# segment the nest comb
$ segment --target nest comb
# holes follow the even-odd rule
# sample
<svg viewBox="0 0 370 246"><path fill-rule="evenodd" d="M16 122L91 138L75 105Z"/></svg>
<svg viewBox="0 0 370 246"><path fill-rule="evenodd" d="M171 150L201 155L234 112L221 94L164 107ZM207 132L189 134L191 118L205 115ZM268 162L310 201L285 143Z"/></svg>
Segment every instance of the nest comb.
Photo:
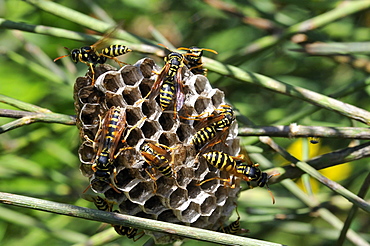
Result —
<svg viewBox="0 0 370 246"><path fill-rule="evenodd" d="M238 179L232 182L238 182L234 189L224 185L223 181L215 179L198 186L199 182L213 177L230 178L229 174L209 165L201 158L195 161L196 153L190 141L191 137L196 133L196 126L200 121L178 118L174 119L173 105L169 107L172 111L162 111L157 100L142 100L150 90L157 76L153 71L161 71L152 59L144 58L132 65L127 65L118 70L110 65L104 64L95 68L96 84L91 86L91 76L79 77L76 81L74 91L75 107L77 115L77 125L79 129L82 143L79 149L80 167L82 174L92 180L94 174L91 168L96 153L84 136L94 139L99 127L101 117L113 106L120 106L126 110L127 127L131 128L143 118L147 118L132 130L127 138L127 144L133 148L117 157L114 163L117 170L116 181L117 189L122 193L117 193L107 184L94 183L91 188L95 193L104 193L107 199L117 204L121 213L205 229L216 230L227 221L236 205L237 198L240 188ZM183 107L178 113L180 116L199 115L206 112L211 113L221 105L225 104L223 91L212 88L207 78L201 75L194 75L185 67L183 77L185 100ZM156 182L144 171L147 167L144 157L140 154L140 147L144 142L159 143L170 147L181 146L174 149L175 160L174 169L177 175L177 183L173 178L163 176L160 172L155 173ZM235 121L230 128L225 144L221 143L216 145L214 149L236 156L239 152L239 140L237 136L237 125ZM154 237L156 243L167 243L177 239L176 237L161 233L146 231L145 233Z"/></svg>

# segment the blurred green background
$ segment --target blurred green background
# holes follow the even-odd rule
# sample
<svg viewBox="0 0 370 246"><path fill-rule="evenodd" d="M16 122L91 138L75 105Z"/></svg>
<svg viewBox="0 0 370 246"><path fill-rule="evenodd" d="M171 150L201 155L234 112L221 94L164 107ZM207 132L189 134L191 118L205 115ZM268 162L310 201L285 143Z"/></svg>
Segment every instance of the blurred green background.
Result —
<svg viewBox="0 0 370 246"><path fill-rule="evenodd" d="M366 78L370 68L366 52L352 56L365 62L363 66L326 56L315 56L293 50L302 48L288 37L284 37L275 45L253 52L243 52L255 41L266 36L277 35L288 27L327 12L338 6L343 1L292 1L288 0L220 1L111 0L105 1L67 1L55 1L69 8L110 23L123 21L123 29L144 38L155 40L152 31L156 30L176 47L188 47L193 45L216 50L218 55L205 52L205 56L236 66L245 70L265 75L292 85L297 85L327 95ZM88 180L80 174L77 152L79 145L79 135L76 127L56 124L36 123L0 134L0 191L93 208L92 204L80 198L80 194L88 186ZM83 64L73 65L68 57L53 64L53 59L66 53L63 47L74 48L92 44L55 37L0 28L0 93L63 114L74 115L73 84L76 77L84 75L88 68ZM242 227L249 229L248 237L290 245L334 245L340 233L279 184L270 186L278 202L273 205L266 189L256 189L241 193L238 209L241 215ZM85 242L99 230L100 223L2 205L0 209L0 245L71 245ZM224 91L227 99L237 110L258 125L291 124L283 120L295 115L310 104L303 101L273 92L251 84L245 84L209 71L208 77L213 85ZM305 33L306 42L361 42L370 40L370 10L363 10ZM0 0L0 17L11 21L56 27L90 34L95 33L75 23L43 11L23 1L11 0ZM340 183L356 194L370 168L365 159L336 167L326 172L326 176ZM314 198L344 222L351 204L325 187L313 181ZM365 126L325 109L312 114L301 116L293 121L299 124L317 126ZM309 146L310 154L314 156L348 146L352 140L321 139L319 144ZM366 110L370 109L369 87L363 87L340 100ZM370 218L361 209L350 227L369 241ZM276 138L275 140L297 157L302 158L302 150L306 144L300 140ZM253 137L244 137L241 143L258 145L264 151L263 155L277 166L287 164ZM124 62L133 63L146 55L136 52L124 56ZM124 237L103 245L126 245L133 242ZM188 240L183 245L209 245L211 244ZM227 4L234 13L227 12L219 7L220 3ZM270 23L273 28L259 26L252 23ZM143 244L150 238L144 237L135 244ZM7 118L0 118L0 123L4 124L12 120ZM152 56L160 65L163 59ZM3 103L2 108L15 109ZM347 241L344 245L353 245Z"/></svg>

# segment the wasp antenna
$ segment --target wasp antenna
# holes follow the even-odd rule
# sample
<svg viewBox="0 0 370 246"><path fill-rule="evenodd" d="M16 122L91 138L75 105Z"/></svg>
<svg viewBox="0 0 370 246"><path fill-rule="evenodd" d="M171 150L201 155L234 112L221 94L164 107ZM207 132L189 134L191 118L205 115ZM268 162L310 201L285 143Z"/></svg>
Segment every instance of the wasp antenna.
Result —
<svg viewBox="0 0 370 246"><path fill-rule="evenodd" d="M268 180L275 176L277 176L281 174L279 173L276 173L272 174L268 176Z"/></svg>
<svg viewBox="0 0 370 246"><path fill-rule="evenodd" d="M88 189L93 185L90 183L87 188L83 191L83 194L86 193Z"/></svg>
<svg viewBox="0 0 370 246"><path fill-rule="evenodd" d="M218 54L218 52L214 50L205 48L202 48L202 50L211 52L215 54Z"/></svg>
<svg viewBox="0 0 370 246"><path fill-rule="evenodd" d="M157 44L167 49L168 50L170 50L168 47L163 44L159 43Z"/></svg>
<svg viewBox="0 0 370 246"><path fill-rule="evenodd" d="M120 191L115 187L116 186L110 183L109 184L113 189L114 191L120 194L122 192Z"/></svg>
<svg viewBox="0 0 370 246"><path fill-rule="evenodd" d="M54 59L53 61L55 62L60 59L66 57L70 56L70 54L62 56L61 56Z"/></svg>
<svg viewBox="0 0 370 246"><path fill-rule="evenodd" d="M180 47L176 49L180 50L190 50L190 48L182 47Z"/></svg>
<svg viewBox="0 0 370 246"><path fill-rule="evenodd" d="M270 195L272 199L273 204L275 204L275 200L274 196L267 183L266 184L266 188L270 194Z"/></svg>

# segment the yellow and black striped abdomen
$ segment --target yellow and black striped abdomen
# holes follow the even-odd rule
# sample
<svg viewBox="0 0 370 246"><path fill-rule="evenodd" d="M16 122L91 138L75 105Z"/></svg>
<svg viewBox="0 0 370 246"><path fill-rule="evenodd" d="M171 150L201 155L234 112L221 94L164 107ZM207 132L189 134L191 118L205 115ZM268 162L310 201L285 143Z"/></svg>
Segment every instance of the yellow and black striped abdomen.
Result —
<svg viewBox="0 0 370 246"><path fill-rule="evenodd" d="M164 82L160 90L160 105L162 109L163 110L167 109L171 103L174 97L175 89L175 87L173 83L171 82Z"/></svg>
<svg viewBox="0 0 370 246"><path fill-rule="evenodd" d="M108 149L109 148L112 141L117 135L119 122L121 119L121 109L120 111L117 107L113 112L111 117L110 118L108 123L107 132L105 138L105 145Z"/></svg>
<svg viewBox="0 0 370 246"><path fill-rule="evenodd" d="M160 172L165 176L170 177L172 176L173 172L172 168L167 157L165 155L158 153L149 145L151 144L144 144L141 148L141 152L148 164L153 166Z"/></svg>
<svg viewBox="0 0 370 246"><path fill-rule="evenodd" d="M166 165L163 165L156 167L158 170L159 171L165 176L167 177L171 177L173 173L172 168L168 163L168 162L167 160Z"/></svg>
<svg viewBox="0 0 370 246"><path fill-rule="evenodd" d="M208 163L221 170L222 171L231 172L231 173L235 170L236 166L237 165L235 161L232 157L225 153L216 151L213 151L203 154L203 156L207 161Z"/></svg>
<svg viewBox="0 0 370 246"><path fill-rule="evenodd" d="M234 221L231 223L226 227L222 227L218 229L218 232L221 232L229 234L234 234L234 235L239 233L240 231L240 218L239 218L235 221Z"/></svg>
<svg viewBox="0 0 370 246"><path fill-rule="evenodd" d="M110 46L103 49L102 49L101 53L105 56L110 57L115 57L126 54L132 50L127 47L122 45L110 45Z"/></svg>
<svg viewBox="0 0 370 246"><path fill-rule="evenodd" d="M208 126L201 129L193 136L192 141L192 142L197 150L201 149L203 146L216 136L216 130L214 126Z"/></svg>
<svg viewBox="0 0 370 246"><path fill-rule="evenodd" d="M95 196L97 197L92 197L94 203L97 208L98 209L104 211L106 211L111 212L112 208L111 204L105 199L104 199L99 196Z"/></svg>

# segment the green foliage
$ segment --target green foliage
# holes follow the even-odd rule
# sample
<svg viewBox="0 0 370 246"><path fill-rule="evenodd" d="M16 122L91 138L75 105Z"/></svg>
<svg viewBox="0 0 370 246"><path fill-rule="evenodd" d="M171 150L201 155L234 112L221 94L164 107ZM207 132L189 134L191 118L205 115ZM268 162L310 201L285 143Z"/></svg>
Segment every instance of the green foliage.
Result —
<svg viewBox="0 0 370 246"><path fill-rule="evenodd" d="M343 18L325 21L322 15L346 3L339 1L191 1L138 0L82 1L62 0L59 4L110 24L123 20L123 29L137 36L158 42L152 35L151 28L159 32L176 47L188 47L192 45L217 50L219 55L204 52L206 56L249 72L262 74L293 86L299 86L326 95L350 91L350 95L339 99L344 102L369 111L370 99L367 84L369 61L363 54L369 53L370 48L364 44L364 50L350 55L354 60L362 58L366 65L340 61L338 56L317 56L301 51L302 45L292 41L297 33L288 28L316 16L323 24L311 23L313 27L302 32L307 42L360 42L369 40L368 5L353 11L346 7L341 8ZM77 152L79 145L77 127L44 123L35 123L0 134L0 191L19 194L88 207L93 205L78 197L87 185L87 179L80 174ZM0 29L0 55L1 94L63 114L74 115L73 84L76 77L84 74L88 70L84 64L74 65L66 58L53 64L53 59L67 53L62 47L74 48L89 44L58 37L17 31L9 29ZM293 245L332 245L336 243L341 226L334 227L334 219L325 212L317 212L301 198L308 195L299 190L293 191L296 183L285 182L271 187L278 203L272 206L267 190L263 189L242 192L238 206L243 227L251 230L246 236L272 242ZM311 107L307 101L275 91L263 84L244 82L228 74L216 73L215 67L206 63L209 69L208 77L214 86L224 90L226 98L238 111L258 125L291 124L330 126L360 126L350 117L320 108L303 115L299 113ZM86 242L98 230L99 224L69 217L0 205L0 245L68 245ZM37 0L24 2L8 0L1 3L0 17L4 19L28 24L49 26L91 34L89 30L79 24L78 20L70 21L43 10L27 2L39 4ZM351 204L319 183L319 187L313 195L316 205L329 210L343 222L347 217ZM352 171L343 172L339 165L335 172L346 178L337 182L357 194L369 170L369 163L361 158L352 164ZM257 161L267 168L288 162L275 160L277 154L253 137L242 137L242 143L252 143L259 146L265 159L257 152ZM365 225L369 224L369 214L361 209L352 222L351 228L357 233L351 240L361 237L369 241L370 235ZM329 138L320 140L320 146L331 151L357 144L358 140ZM145 55L134 52L125 56L125 62L132 63ZM104 241L100 244L112 245L133 243L124 237L115 242ZM215 7L214 2L224 3L234 8L234 13L229 13L220 7ZM295 139L275 139L283 148L288 148ZM191 240L183 245L212 245ZM292 155L301 157L301 150L291 150ZM272 28L260 27L265 21L271 24ZM0 118L1 125L10 122L8 118ZM16 109L3 103L1 108ZM145 237L136 244L142 244L149 238ZM252 18L250 23L241 17Z"/></svg>

